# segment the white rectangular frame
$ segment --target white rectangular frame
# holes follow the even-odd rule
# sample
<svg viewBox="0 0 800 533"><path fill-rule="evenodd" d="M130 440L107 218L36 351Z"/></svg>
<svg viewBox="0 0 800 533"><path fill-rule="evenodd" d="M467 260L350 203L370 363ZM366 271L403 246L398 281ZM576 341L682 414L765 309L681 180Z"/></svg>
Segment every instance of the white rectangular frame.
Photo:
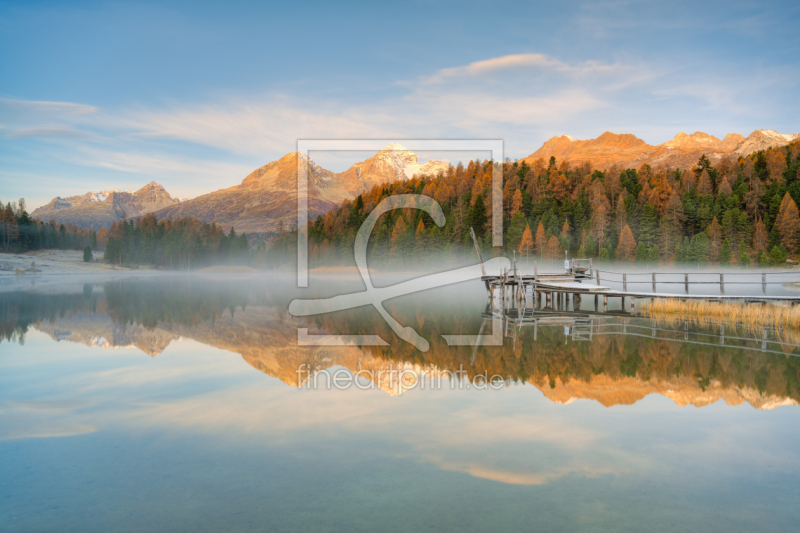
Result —
<svg viewBox="0 0 800 533"><path fill-rule="evenodd" d="M503 141L496 139L466 139L462 140L406 139L298 139L296 150L306 158L298 157L297 199L298 203L297 222L297 286L301 288L308 287L308 161L310 151L360 151L377 152L384 149L389 143L400 143L408 150L416 152L433 151L489 151L493 162L492 179L492 247L500 247L503 243L503 168L504 156Z"/></svg>

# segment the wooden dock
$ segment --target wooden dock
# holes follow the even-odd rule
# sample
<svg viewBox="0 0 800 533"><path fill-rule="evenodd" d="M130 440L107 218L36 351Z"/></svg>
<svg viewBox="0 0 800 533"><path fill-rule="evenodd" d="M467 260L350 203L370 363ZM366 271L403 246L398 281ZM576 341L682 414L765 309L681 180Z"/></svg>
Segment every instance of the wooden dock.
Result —
<svg viewBox="0 0 800 533"><path fill-rule="evenodd" d="M665 299L723 301L737 301L751 303L785 302L794 305L800 303L800 296L780 295L766 295L766 274L754 272L747 282L728 282L729 285L742 285L761 286L763 293L759 295L737 295L725 294L724 273L719 284L721 294L690 294L688 287L692 285L717 285L717 282L701 281L689 281L688 274L673 272L661 272L661 276L685 277L684 281L664 281L660 282L685 285L684 293L626 290L628 273L614 273L623 276L623 291L599 284L600 271L580 263L587 260L571 260L565 262L565 274L520 274L514 261L511 269L496 275L486 275L482 276L490 301L501 300L503 308L527 306L532 301L532 308L566 311L571 303L574 310L580 309L582 298L593 295L595 311L601 312L601 296L603 312L608 311L608 298L619 298L623 310L634 310L638 299ZM639 274L655 278L655 273ZM704 271L694 275L709 276ZM654 290L657 284L652 281Z"/></svg>
<svg viewBox="0 0 800 533"><path fill-rule="evenodd" d="M583 296L594 296L594 311L601 312L600 299L602 295L602 312L608 312L608 298L619 298L622 310L634 312L637 299L665 299L723 301L736 301L750 303L773 303L782 302L797 305L800 301L800 296L767 295L767 286L786 283L786 281L768 281L767 276L790 275L800 277L800 271L748 272L746 281L732 281L731 276L744 275L730 272L667 272L635 273L606 271L595 268L591 259L578 259L564 260L564 273L538 274L536 260L533 264L534 274L523 274L518 270L516 258L512 261L512 267L493 276L486 273L475 233L470 230L483 272L482 278L491 304L499 300L504 310L511 307L526 308L532 301L532 308L560 311L568 311L571 300L573 310L580 310ZM760 286L762 295L725 295L725 285ZM720 294L689 294L691 285L719 285ZM683 285L684 294L657 291L658 284ZM629 285L651 285L652 292L627 290ZM719 281L690 280L690 276L717 276ZM601 284L601 282L611 282L623 285L622 291ZM609 275L619 276L620 280L610 279ZM646 278L640 282L635 277ZM726 273L730 279L725 280ZM670 279L676 277L682 280Z"/></svg>

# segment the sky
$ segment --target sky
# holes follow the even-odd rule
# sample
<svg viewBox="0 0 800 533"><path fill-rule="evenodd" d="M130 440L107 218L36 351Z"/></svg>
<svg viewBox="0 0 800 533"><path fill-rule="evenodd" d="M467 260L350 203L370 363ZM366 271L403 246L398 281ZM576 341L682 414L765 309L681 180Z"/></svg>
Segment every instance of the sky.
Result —
<svg viewBox="0 0 800 533"><path fill-rule="evenodd" d="M567 134L580 139L594 138L606 131L633 134L651 144L663 143L679 132L703 131L721 138L732 131L745 135L760 128L800 134L800 3L795 1L653 2L456 2L424 0L413 2L74 2L0 1L0 201L25 197L30 210L55 198L108 189L136 189L153 180L162 184L174 196L191 197L238 184L251 171L296 149L298 139L502 139L506 157L526 157L553 136ZM355 161L330 157L331 170L341 171Z"/></svg>

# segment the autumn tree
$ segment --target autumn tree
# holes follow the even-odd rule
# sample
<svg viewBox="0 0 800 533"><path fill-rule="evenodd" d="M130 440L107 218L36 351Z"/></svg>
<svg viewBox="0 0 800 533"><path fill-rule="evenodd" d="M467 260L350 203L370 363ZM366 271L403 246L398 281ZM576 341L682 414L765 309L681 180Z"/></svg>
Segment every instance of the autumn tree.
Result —
<svg viewBox="0 0 800 533"><path fill-rule="evenodd" d="M615 215L616 235L619 236L624 226L627 225L627 210L621 193L618 200Z"/></svg>
<svg viewBox="0 0 800 533"><path fill-rule="evenodd" d="M766 152L766 161L769 178L769 183L783 183L783 174L787 168L785 156L781 149L773 149Z"/></svg>
<svg viewBox="0 0 800 533"><path fill-rule="evenodd" d="M391 245L391 251L392 255L400 255L406 252L405 247L406 241L405 237L407 226L403 216L398 216L393 229L390 241Z"/></svg>
<svg viewBox="0 0 800 533"><path fill-rule="evenodd" d="M722 244L722 230L716 216L714 217L707 230L707 234L709 242L708 252L710 261L715 262L718 260Z"/></svg>
<svg viewBox="0 0 800 533"><path fill-rule="evenodd" d="M512 217L522 209L523 199L522 193L520 189L516 189L513 195L511 206L510 215Z"/></svg>
<svg viewBox="0 0 800 533"><path fill-rule="evenodd" d="M525 256L527 261L528 257L534 250L535 245L533 237L532 232L529 225L526 225L525 231L524 231L519 249L520 254Z"/></svg>
<svg viewBox="0 0 800 533"><path fill-rule="evenodd" d="M758 253L767 252L768 236L764 222L759 218L756 222L753 235L752 248Z"/></svg>
<svg viewBox="0 0 800 533"><path fill-rule="evenodd" d="M548 241L545 253L545 259L558 260L562 255L562 249L561 244L559 240L556 236L551 236Z"/></svg>
<svg viewBox="0 0 800 533"><path fill-rule="evenodd" d="M637 244L635 240L630 226L626 224L621 232L619 242L617 249L617 258L618 258L624 261L632 261L636 258L637 248Z"/></svg>
<svg viewBox="0 0 800 533"><path fill-rule="evenodd" d="M536 253L540 256L544 255L545 250L546 246L546 235L544 227L541 221L538 226L535 238L535 247Z"/></svg>
<svg viewBox="0 0 800 533"><path fill-rule="evenodd" d="M709 195L713 193L713 186L710 173L704 168L700 174L699 181L697 186L698 194Z"/></svg>
<svg viewBox="0 0 800 533"><path fill-rule="evenodd" d="M800 230L800 218L798 215L798 207L788 192L784 195L775 223L780 237L781 243L790 253L794 253L797 249L798 241L798 230Z"/></svg>

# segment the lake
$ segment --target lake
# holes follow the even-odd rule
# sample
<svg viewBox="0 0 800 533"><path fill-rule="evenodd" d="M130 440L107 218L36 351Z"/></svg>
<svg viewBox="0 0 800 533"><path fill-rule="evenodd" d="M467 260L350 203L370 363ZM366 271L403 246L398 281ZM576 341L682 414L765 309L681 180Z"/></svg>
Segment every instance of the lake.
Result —
<svg viewBox="0 0 800 533"><path fill-rule="evenodd" d="M482 283L465 283L396 298L386 303L387 310L403 327L411 327L430 344L426 352L399 338L371 306L297 318L287 312L291 300L364 290L359 280L331 275L312 277L311 288L300 291L291 276L119 276L87 280L70 277L0 294L0 528L4 531L492 531L796 531L800 518L800 351L794 336L680 321L664 322L612 311L607 315L532 312L525 316L491 312ZM448 345L448 336L475 336L484 328L480 345ZM360 347L347 342L376 336L384 342Z"/></svg>

